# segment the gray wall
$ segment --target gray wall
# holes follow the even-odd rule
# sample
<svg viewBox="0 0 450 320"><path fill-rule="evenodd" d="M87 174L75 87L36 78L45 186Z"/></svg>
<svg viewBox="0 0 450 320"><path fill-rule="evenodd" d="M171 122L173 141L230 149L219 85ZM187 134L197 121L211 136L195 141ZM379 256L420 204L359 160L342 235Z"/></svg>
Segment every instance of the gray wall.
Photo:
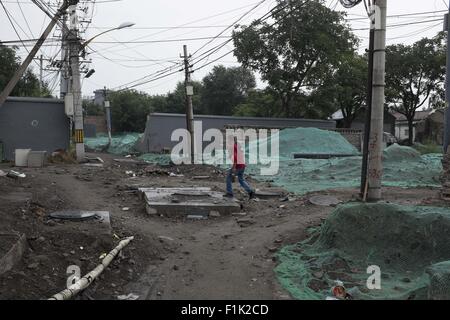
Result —
<svg viewBox="0 0 450 320"><path fill-rule="evenodd" d="M64 103L62 100L37 98L22 98L10 97L0 108L0 139L3 143L6 160L14 160L14 149L31 149L35 151L45 151L49 154L59 149L67 150L69 146L70 134L69 121L65 114Z"/></svg>
<svg viewBox="0 0 450 320"><path fill-rule="evenodd" d="M243 126L264 128L281 129L291 127L312 127L322 129L335 129L336 125L335 121L312 120L304 119L261 118L245 117L235 117L213 116L198 115L193 119L197 121L201 120L203 124L203 131L214 128L221 130L226 126ZM171 149L178 143L171 141L172 132L177 129L186 128L186 116L181 114L167 114L155 113L150 115L147 123L146 130L141 141L135 146L139 151L144 153L155 152L160 152L166 148Z"/></svg>

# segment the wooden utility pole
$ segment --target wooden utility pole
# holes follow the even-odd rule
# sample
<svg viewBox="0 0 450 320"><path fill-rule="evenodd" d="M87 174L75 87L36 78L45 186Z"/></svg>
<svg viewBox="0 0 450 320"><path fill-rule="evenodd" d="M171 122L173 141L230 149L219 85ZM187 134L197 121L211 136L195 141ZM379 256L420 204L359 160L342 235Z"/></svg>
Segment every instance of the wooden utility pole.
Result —
<svg viewBox="0 0 450 320"><path fill-rule="evenodd" d="M65 0L62 5L58 10L41 36L28 55L7 85L3 90L0 95L0 108L14 89L18 82L21 78L27 69L31 62L35 57L38 51L47 38L50 33L68 6L68 2L69 1Z"/></svg>
<svg viewBox="0 0 450 320"><path fill-rule="evenodd" d="M387 8L387 0L374 0L375 16L374 39L374 49L373 56L374 66L373 73L372 106L371 129L369 147L368 180L368 201L374 201L381 200L382 196L381 186L382 188L383 165L382 161L383 151L384 123L385 87L386 30Z"/></svg>
<svg viewBox="0 0 450 320"><path fill-rule="evenodd" d="M191 143L190 142L191 150L191 164L194 164L195 155L194 125L193 105L192 98L193 94L194 94L192 85L191 80L190 62L189 61L190 57L188 53L187 45L183 46L184 55L181 57L184 59L185 69L185 83L186 105L186 114L187 130L189 130Z"/></svg>

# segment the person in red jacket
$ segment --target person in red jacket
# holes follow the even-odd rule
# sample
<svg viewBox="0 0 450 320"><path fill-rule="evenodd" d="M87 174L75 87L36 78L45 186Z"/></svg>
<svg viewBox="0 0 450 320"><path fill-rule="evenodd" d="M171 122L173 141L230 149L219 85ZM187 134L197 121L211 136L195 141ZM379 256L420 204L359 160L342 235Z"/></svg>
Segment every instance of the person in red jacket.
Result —
<svg viewBox="0 0 450 320"><path fill-rule="evenodd" d="M245 156L238 142L236 137L234 137L233 149L229 151L232 158L233 163L232 168L228 170L227 178L226 182L227 190L226 197L234 198L232 182L233 184L233 177L235 173L238 178L240 184L248 194L250 199L254 198L255 194L254 190L250 186L244 179L244 174L246 166L245 163Z"/></svg>

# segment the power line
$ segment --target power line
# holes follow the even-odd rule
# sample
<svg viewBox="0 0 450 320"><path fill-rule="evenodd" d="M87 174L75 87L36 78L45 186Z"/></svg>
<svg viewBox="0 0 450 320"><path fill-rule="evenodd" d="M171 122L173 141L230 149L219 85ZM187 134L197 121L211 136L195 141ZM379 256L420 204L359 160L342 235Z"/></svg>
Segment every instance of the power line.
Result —
<svg viewBox="0 0 450 320"><path fill-rule="evenodd" d="M233 27L244 18L249 14L255 10L259 7L265 2L268 0L262 0L253 7L248 11L246 12L240 17L230 25L221 31L217 36L206 43L194 52L193 55L197 54L200 51L216 39L218 38L224 33L228 30Z"/></svg>

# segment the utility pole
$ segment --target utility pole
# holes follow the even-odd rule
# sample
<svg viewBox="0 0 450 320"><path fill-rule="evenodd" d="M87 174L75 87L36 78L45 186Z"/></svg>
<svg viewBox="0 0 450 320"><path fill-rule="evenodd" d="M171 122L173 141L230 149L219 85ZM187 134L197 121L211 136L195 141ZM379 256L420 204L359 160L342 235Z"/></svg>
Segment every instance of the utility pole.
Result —
<svg viewBox="0 0 450 320"><path fill-rule="evenodd" d="M64 14L62 18L62 26L61 33L62 37L61 48L61 65L60 88L60 98L63 99L68 92L68 63L67 59L68 55L67 38L68 37L67 18L67 14Z"/></svg>
<svg viewBox="0 0 450 320"><path fill-rule="evenodd" d="M361 183L360 193L362 198L366 199L367 194L368 190L368 165L369 147L371 127L372 105L372 98L373 76L374 60L373 62L374 46L374 36L375 34L374 29L375 25L374 14L370 18L370 34L369 39L368 62L368 78L367 93L366 114L366 118L364 130L363 158L362 164Z"/></svg>
<svg viewBox="0 0 450 320"><path fill-rule="evenodd" d="M449 143L450 145L450 86L450 73L449 75L450 69L450 0L449 3L449 12L445 15L444 24L444 29L447 33L447 50L446 73L446 80L445 84L446 90L445 98L446 102L445 119L445 123L444 146L444 154L447 154Z"/></svg>
<svg viewBox="0 0 450 320"><path fill-rule="evenodd" d="M105 86L103 91L104 95L104 103L106 120L108 133L109 143L110 146L112 142L112 127L111 114L110 101L107 100L107 90Z"/></svg>
<svg viewBox="0 0 450 320"><path fill-rule="evenodd" d="M183 46L184 52L184 56L180 56L184 58L185 70L185 83L186 105L186 112L187 130L189 131L191 140L191 164L194 164L195 155L194 134L194 123L193 106L192 97L194 93L193 87L191 81L191 76L190 65L189 61L190 57L188 54L187 44Z"/></svg>
<svg viewBox="0 0 450 320"><path fill-rule="evenodd" d="M31 62L35 57L40 48L45 41L48 36L68 6L68 2L69 1L65 0L62 5L58 10L41 36L28 55L7 85L3 90L0 95L0 107L1 107L13 90L27 69Z"/></svg>
<svg viewBox="0 0 450 320"><path fill-rule="evenodd" d="M382 196L381 186L382 188L383 165L382 161L383 151L384 121L385 89L386 30L387 10L387 0L374 0L375 16L373 59L374 63L373 73L372 108L371 129L369 147L368 182L368 201L374 201L381 200Z"/></svg>
<svg viewBox="0 0 450 320"><path fill-rule="evenodd" d="M73 95L74 113L74 134L73 136L76 149L76 157L79 162L85 160L84 131L82 103L81 81L80 76L80 61L79 56L81 47L81 43L78 34L78 28L76 8L78 1L75 1L75 3L69 7L70 17L71 21L70 26L70 31L68 37L71 78L69 89L69 92Z"/></svg>

